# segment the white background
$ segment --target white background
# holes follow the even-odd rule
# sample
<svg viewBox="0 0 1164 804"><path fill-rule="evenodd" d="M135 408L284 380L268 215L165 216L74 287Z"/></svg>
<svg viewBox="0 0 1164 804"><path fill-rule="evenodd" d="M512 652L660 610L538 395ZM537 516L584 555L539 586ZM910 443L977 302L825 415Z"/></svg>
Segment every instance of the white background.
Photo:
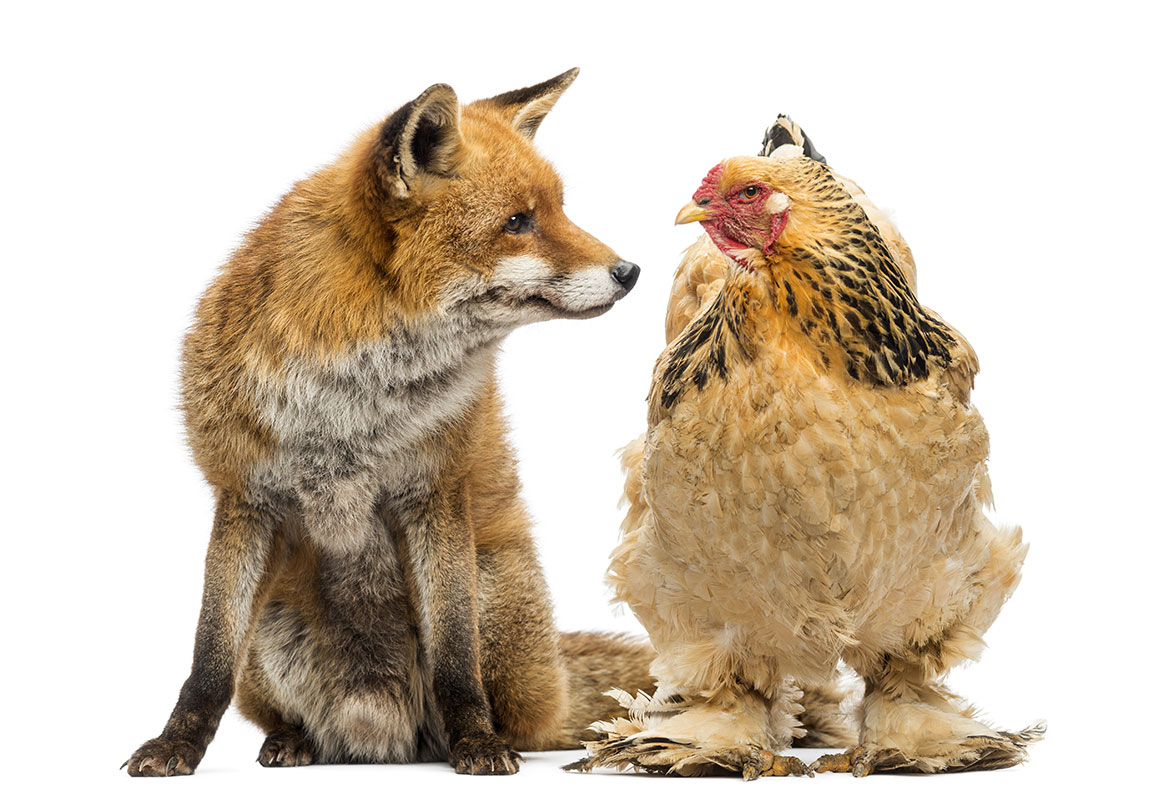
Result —
<svg viewBox="0 0 1164 804"><path fill-rule="evenodd" d="M1160 20L1148 3L895 5L775 2L539 5L526 3L219 6L27 4L6 8L0 34L3 407L4 787L35 784L37 800L66 794L125 800L437 796L626 800L645 795L695 801L711 796L969 800L1083 792L1127 785L1154 771L1159 718L1161 436L1159 430L1161 249ZM617 536L621 479L613 452L643 429L651 364L661 348L663 310L679 253L698 232L670 224L709 167L724 156L753 152L778 111L794 115L828 158L894 214L918 258L921 298L969 336L983 362L975 397L993 434L992 474L1001 518L1022 523L1031 548L1023 583L991 632L983 663L956 673L952 683L1002 726L1016 728L1045 716L1051 728L1024 768L932 779L655 780L562 774L554 768L573 754L534 757L514 779L461 779L444 766L264 769L253 763L262 735L231 713L194 778L132 781L117 766L162 726L189 666L212 499L186 452L177 406L178 348L197 297L249 227L297 180L331 159L360 131L437 81L451 83L465 101L537 82L578 64L583 73L542 126L537 141L566 179L568 215L644 269L635 292L600 320L536 325L508 339L501 370L528 503L562 628L638 631L634 618L611 610L601 576Z"/></svg>

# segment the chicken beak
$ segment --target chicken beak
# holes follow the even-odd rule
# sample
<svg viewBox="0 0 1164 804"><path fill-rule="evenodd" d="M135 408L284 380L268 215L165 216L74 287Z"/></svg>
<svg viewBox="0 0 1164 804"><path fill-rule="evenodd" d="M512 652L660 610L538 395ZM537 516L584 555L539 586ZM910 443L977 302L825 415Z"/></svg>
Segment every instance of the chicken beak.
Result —
<svg viewBox="0 0 1164 804"><path fill-rule="evenodd" d="M675 225L683 224L705 220L713 214L706 206L701 206L694 201L691 201L680 210L675 220Z"/></svg>

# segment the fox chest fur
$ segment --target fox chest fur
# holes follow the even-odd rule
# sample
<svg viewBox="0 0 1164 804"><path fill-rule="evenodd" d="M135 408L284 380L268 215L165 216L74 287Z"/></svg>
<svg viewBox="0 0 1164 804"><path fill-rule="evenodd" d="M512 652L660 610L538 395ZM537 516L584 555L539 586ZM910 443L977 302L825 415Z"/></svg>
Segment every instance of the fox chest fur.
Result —
<svg viewBox="0 0 1164 804"><path fill-rule="evenodd" d="M254 465L247 482L253 496L295 498L304 512L310 534L322 544L355 549L369 534L365 521L380 498L407 504L429 495L455 449L459 430L453 425L469 418L477 401L492 387L497 336L486 330L468 336L469 323L453 317L421 328L396 327L387 337L360 344L348 352L325 360L297 356L286 359L278 372L252 379L253 399L259 417L275 439L270 457Z"/></svg>

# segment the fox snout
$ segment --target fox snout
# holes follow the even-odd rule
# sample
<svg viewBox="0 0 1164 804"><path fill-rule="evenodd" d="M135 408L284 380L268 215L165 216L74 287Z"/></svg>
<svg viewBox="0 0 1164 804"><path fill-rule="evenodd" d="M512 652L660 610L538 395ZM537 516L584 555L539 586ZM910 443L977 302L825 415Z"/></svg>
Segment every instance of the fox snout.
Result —
<svg viewBox="0 0 1164 804"><path fill-rule="evenodd" d="M595 263L564 269L536 256L522 255L504 258L498 263L491 279L489 295L511 310L525 312L522 323L550 318L590 318L602 314L627 295L636 282L641 270L636 264L617 258L613 265Z"/></svg>

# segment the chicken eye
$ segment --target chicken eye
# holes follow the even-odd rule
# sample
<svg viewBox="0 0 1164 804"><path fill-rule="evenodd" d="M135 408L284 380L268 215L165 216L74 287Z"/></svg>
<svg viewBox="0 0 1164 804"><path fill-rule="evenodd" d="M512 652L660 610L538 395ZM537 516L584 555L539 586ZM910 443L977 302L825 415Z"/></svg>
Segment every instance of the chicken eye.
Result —
<svg viewBox="0 0 1164 804"><path fill-rule="evenodd" d="M760 193L760 188L755 185L749 185L739 192L739 197L746 200L750 200L756 198Z"/></svg>
<svg viewBox="0 0 1164 804"><path fill-rule="evenodd" d="M517 213L508 218L503 227L504 231L511 234L521 234L529 231L532 227L532 223L529 217L523 213Z"/></svg>

